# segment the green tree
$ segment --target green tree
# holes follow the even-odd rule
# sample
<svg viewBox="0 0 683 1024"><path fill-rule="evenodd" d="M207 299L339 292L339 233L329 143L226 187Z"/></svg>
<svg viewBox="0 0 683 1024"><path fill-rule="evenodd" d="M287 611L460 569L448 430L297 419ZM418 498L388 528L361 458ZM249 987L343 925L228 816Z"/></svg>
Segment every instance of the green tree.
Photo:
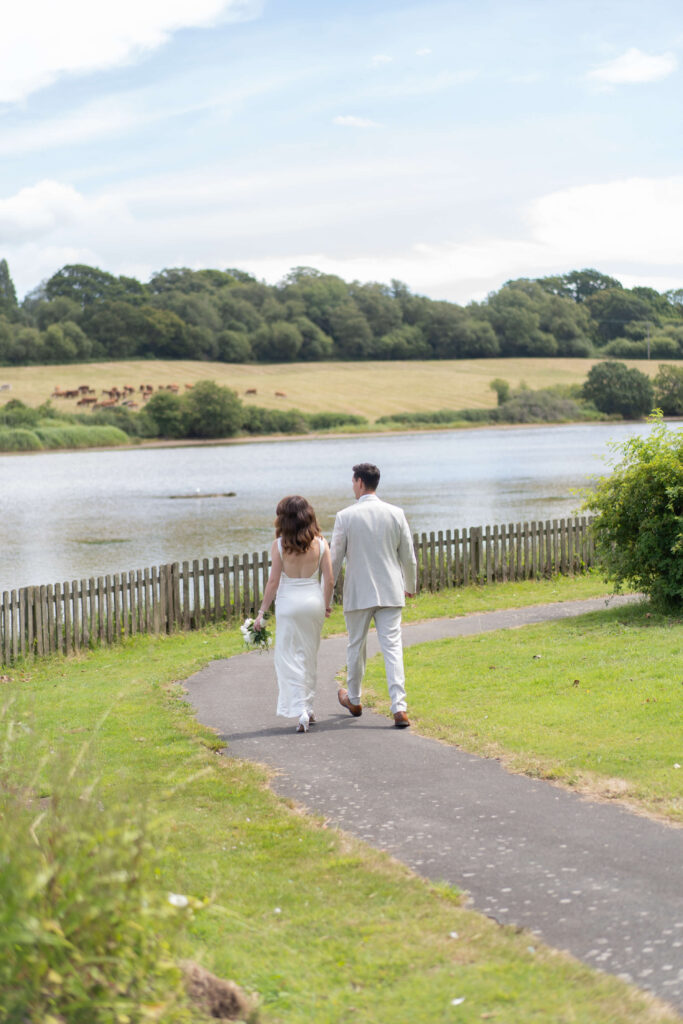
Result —
<svg viewBox="0 0 683 1024"><path fill-rule="evenodd" d="M647 321L652 319L651 306L647 300L621 287L603 290L595 293L585 301L594 325L594 331L599 341L605 342L624 334L625 325L633 321Z"/></svg>
<svg viewBox="0 0 683 1024"><path fill-rule="evenodd" d="M149 426L148 433L152 436L157 436L169 438L178 438L184 436L185 428L183 421L184 401L179 395L168 391L158 391L150 397L141 415Z"/></svg>
<svg viewBox="0 0 683 1024"><path fill-rule="evenodd" d="M572 271L562 277L571 297L579 304L598 292L608 289L621 289L622 285L618 280L603 274L594 269L590 268L577 271Z"/></svg>
<svg viewBox="0 0 683 1024"><path fill-rule="evenodd" d="M5 258L0 261L0 314L10 319L16 319L18 308L17 298L15 288L10 273L8 264Z"/></svg>
<svg viewBox="0 0 683 1024"><path fill-rule="evenodd" d="M253 360L252 346L248 335L244 331L230 330L225 330L218 333L216 340L218 347L218 361L230 363L245 363Z"/></svg>
<svg viewBox="0 0 683 1024"><path fill-rule="evenodd" d="M125 301L143 301L147 291L146 287L132 277L117 277L98 268L79 264L75 265L67 265L54 274L45 284L45 294L49 300L62 296L73 299L82 308L105 299L121 299Z"/></svg>
<svg viewBox="0 0 683 1024"><path fill-rule="evenodd" d="M508 381L501 378L495 378L490 382L489 387L497 394L497 405L500 406L504 404L510 397L510 385Z"/></svg>
<svg viewBox="0 0 683 1024"><path fill-rule="evenodd" d="M683 416L683 366L676 366L661 364L653 381L656 405L662 410L664 415L673 416Z"/></svg>
<svg viewBox="0 0 683 1024"><path fill-rule="evenodd" d="M243 412L241 400L233 390L219 385L210 380L196 382L193 389L183 397L183 418L184 432L186 436L204 438L215 438L232 436L238 432L242 424Z"/></svg>
<svg viewBox="0 0 683 1024"><path fill-rule="evenodd" d="M592 402L599 411L609 414L619 414L625 418L638 419L647 415L652 411L654 400L654 393L651 381L645 374L635 368L629 369L624 363L609 360L597 363L591 368L582 389L583 397Z"/></svg>
<svg viewBox="0 0 683 1024"><path fill-rule="evenodd" d="M653 417L653 426L649 436L633 438L610 447L620 458L609 476L601 478L596 485L585 493L584 508L597 514L593 528L598 556L608 579L613 581L617 590L626 583L649 595L655 605L679 611L683 606L683 430L669 430L657 417Z"/></svg>

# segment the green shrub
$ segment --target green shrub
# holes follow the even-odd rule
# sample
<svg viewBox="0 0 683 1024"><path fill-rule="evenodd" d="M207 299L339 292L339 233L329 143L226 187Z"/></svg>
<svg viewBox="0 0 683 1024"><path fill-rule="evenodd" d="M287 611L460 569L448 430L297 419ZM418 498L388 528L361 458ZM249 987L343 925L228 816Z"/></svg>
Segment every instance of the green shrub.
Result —
<svg viewBox="0 0 683 1024"><path fill-rule="evenodd" d="M257 406L249 405L242 408L242 429L250 434L271 434L276 433L301 434L309 432L309 426L306 416L297 410L272 410Z"/></svg>
<svg viewBox="0 0 683 1024"><path fill-rule="evenodd" d="M19 428L14 429L0 427L0 451L12 452L23 451L33 451L42 450L43 446L38 436L31 430Z"/></svg>
<svg viewBox="0 0 683 1024"><path fill-rule="evenodd" d="M600 356L617 357L623 359L643 359L647 358L647 342L643 339L636 340L624 338L615 338L600 350Z"/></svg>
<svg viewBox="0 0 683 1024"><path fill-rule="evenodd" d="M683 430L667 430L659 415L651 418L653 428L648 436L631 438L623 443L613 443L610 448L621 457L611 475L603 478L585 492L583 508L598 514L593 526L598 556L608 579L614 582L617 590L625 583L648 594L655 605L678 610L683 606Z"/></svg>
<svg viewBox="0 0 683 1024"><path fill-rule="evenodd" d="M360 426L366 425L368 421L365 417L358 415L339 412L322 412L318 413L307 414L306 419L311 429L316 430L324 430L347 425Z"/></svg>
<svg viewBox="0 0 683 1024"><path fill-rule="evenodd" d="M37 423L40 418L39 411L27 406L18 399L12 399L0 408L0 426L4 426L12 428L19 428L30 429Z"/></svg>
<svg viewBox="0 0 683 1024"><path fill-rule="evenodd" d="M196 383L191 391L182 397L182 419L184 436L202 438L221 438L235 435L241 427L243 415L242 403L236 392L211 380L203 380Z"/></svg>
<svg viewBox="0 0 683 1024"><path fill-rule="evenodd" d="M665 416L683 416L683 366L674 366L663 364L658 367L658 372L653 382L655 391L655 401Z"/></svg>
<svg viewBox="0 0 683 1024"><path fill-rule="evenodd" d="M491 412L491 418L497 422L512 423L569 422L582 419L585 415L584 411L573 399L561 397L548 390L543 389L534 391L525 389L513 393L511 397Z"/></svg>
<svg viewBox="0 0 683 1024"><path fill-rule="evenodd" d="M611 360L595 364L591 369L583 386L583 395L586 400L593 402L597 409L608 414L615 414L634 419L642 418L653 410L654 394L652 383L646 375L634 368L630 369L623 363Z"/></svg>
<svg viewBox="0 0 683 1024"><path fill-rule="evenodd" d="M130 439L123 431L111 426L86 426L65 424L60 426L37 426L35 432L45 448L53 449L74 449L92 447L104 447L128 444Z"/></svg>
<svg viewBox="0 0 683 1024"><path fill-rule="evenodd" d="M50 1021L54 1024L134 1024L152 1019L153 1006L165 1022L180 1022L192 1019L185 1006L181 975L171 956L171 942L187 911L172 907L154 877L158 862L159 828L141 808L104 806L90 788L49 763L47 778L34 779L33 786L23 790L17 786L17 775L5 758L0 775L0 1019L7 1024Z"/></svg>
<svg viewBox="0 0 683 1024"><path fill-rule="evenodd" d="M444 410L413 412L398 412L380 417L376 422L380 424L421 425L441 425L459 422L463 420L474 419L488 420L489 416L489 410Z"/></svg>

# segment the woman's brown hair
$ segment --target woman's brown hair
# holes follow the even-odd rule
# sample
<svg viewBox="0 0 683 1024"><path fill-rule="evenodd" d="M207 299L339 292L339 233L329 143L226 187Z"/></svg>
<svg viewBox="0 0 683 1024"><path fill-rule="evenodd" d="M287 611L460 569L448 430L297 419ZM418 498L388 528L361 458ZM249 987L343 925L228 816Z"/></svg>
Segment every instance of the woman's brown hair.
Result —
<svg viewBox="0 0 683 1024"><path fill-rule="evenodd" d="M304 554L309 550L314 539L321 535L314 509L306 499L297 495L282 498L277 506L275 523L276 537L282 538L282 547L284 552Z"/></svg>

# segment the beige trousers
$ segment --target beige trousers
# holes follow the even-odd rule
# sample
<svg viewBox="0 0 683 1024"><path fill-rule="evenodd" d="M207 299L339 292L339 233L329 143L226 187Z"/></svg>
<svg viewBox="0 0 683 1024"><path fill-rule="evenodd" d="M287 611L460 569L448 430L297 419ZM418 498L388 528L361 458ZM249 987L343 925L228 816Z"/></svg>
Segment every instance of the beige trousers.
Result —
<svg viewBox="0 0 683 1024"><path fill-rule="evenodd" d="M344 612L348 634L347 655L347 685L349 700L356 705L361 703L361 687L366 665L367 636L371 622L374 618L379 644L384 657L387 682L391 703L391 714L407 710L406 700L401 627L402 607L378 607Z"/></svg>

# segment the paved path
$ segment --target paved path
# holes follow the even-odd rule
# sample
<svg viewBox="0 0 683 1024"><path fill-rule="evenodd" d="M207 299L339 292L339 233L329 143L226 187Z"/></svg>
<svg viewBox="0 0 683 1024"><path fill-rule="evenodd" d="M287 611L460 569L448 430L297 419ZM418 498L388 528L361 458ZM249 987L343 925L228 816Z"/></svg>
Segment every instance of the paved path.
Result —
<svg viewBox="0 0 683 1024"><path fill-rule="evenodd" d="M319 722L307 735L294 734L294 725L275 716L276 688L271 654L247 653L210 664L184 684L199 719L226 739L230 756L261 762L276 770L273 789L329 819L333 824L386 851L429 879L444 880L469 892L473 906L499 922L527 927L553 947L565 949L590 965L626 978L683 1009L683 832L605 803L593 802L544 782L506 772L496 760L481 758L392 726L393 720L368 711L355 720L337 704L334 678L345 662L345 638L335 637L321 642L316 710ZM404 625L405 645L568 617L605 607L604 598L489 613ZM378 650L374 633L369 643L369 655Z"/></svg>

